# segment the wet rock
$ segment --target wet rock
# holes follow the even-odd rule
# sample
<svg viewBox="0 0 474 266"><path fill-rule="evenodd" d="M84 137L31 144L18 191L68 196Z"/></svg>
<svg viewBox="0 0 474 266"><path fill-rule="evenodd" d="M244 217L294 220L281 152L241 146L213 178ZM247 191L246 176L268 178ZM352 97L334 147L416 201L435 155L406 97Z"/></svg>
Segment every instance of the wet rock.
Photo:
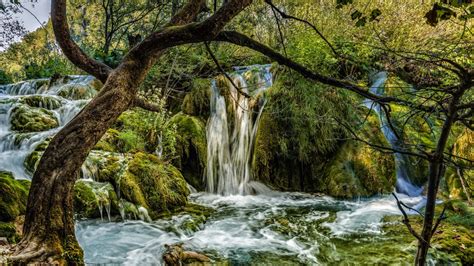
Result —
<svg viewBox="0 0 474 266"><path fill-rule="evenodd" d="M29 95L31 96L26 96L21 98L20 101L21 103L26 104L31 107L42 108L44 108L50 110L57 109L62 106L62 102L58 99L57 98L52 96L34 95Z"/></svg>
<svg viewBox="0 0 474 266"><path fill-rule="evenodd" d="M87 85L89 84L73 84L75 83L71 84L62 85L60 90L58 93L58 95L64 98L71 100L81 100L90 99L95 96L96 93L97 95L97 91L94 87Z"/></svg>
<svg viewBox="0 0 474 266"><path fill-rule="evenodd" d="M173 162L182 172L187 182L195 188L199 190L203 190L205 186L202 178L206 164L207 153L206 130L206 126L204 121L197 117L188 115L181 113L179 113L172 117L169 123L176 125L177 135L176 151L178 155L176 159Z"/></svg>
<svg viewBox="0 0 474 266"><path fill-rule="evenodd" d="M76 215L81 218L99 218L106 219L108 215L119 214L119 203L113 187L108 183L102 183L85 180L78 180L74 187L74 207Z"/></svg>
<svg viewBox="0 0 474 266"><path fill-rule="evenodd" d="M44 131L58 127L59 123L57 119L51 111L41 108L30 107L26 105L22 104L13 108L11 115L11 129L20 132L37 132Z"/></svg>
<svg viewBox="0 0 474 266"><path fill-rule="evenodd" d="M172 245L165 245L166 251L163 255L163 259L166 265L173 266L179 266L184 264L188 264L198 262L203 263L210 262L209 257L199 253L191 251L185 251L183 248L183 244L174 244Z"/></svg>

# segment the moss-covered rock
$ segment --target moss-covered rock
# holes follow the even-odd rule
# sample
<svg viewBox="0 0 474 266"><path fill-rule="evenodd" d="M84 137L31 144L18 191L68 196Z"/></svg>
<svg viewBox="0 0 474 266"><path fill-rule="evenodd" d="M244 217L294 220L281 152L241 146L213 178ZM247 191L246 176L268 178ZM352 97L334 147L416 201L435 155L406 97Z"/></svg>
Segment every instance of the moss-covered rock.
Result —
<svg viewBox="0 0 474 266"><path fill-rule="evenodd" d="M16 131L23 132L34 132L45 131L59 126L59 123L57 119L51 111L42 108L38 108L30 107L27 105L22 104L13 108L11 115L11 129Z"/></svg>
<svg viewBox="0 0 474 266"><path fill-rule="evenodd" d="M48 138L36 146L34 150L25 158L24 165L27 171L33 174L36 169L40 159L43 153L46 149L50 142L51 138Z"/></svg>
<svg viewBox="0 0 474 266"><path fill-rule="evenodd" d="M108 213L112 215L119 213L119 202L115 193L114 189L110 183L100 183L82 179L77 181L74 187L74 203L75 213L81 218L103 218Z"/></svg>
<svg viewBox="0 0 474 266"><path fill-rule="evenodd" d="M193 116L198 116L205 119L209 118L210 110L210 90L211 84L209 79L193 79L192 89L184 98L181 108L182 112L185 114Z"/></svg>
<svg viewBox="0 0 474 266"><path fill-rule="evenodd" d="M0 237L6 237L9 242L10 243L14 243L18 241L19 240L19 236L16 231L16 228L14 222L1 222L0 220Z"/></svg>
<svg viewBox="0 0 474 266"><path fill-rule="evenodd" d="M118 182L120 189L120 196L126 200L147 209L152 218L163 212L167 212L186 205L189 192L186 181L177 168L169 164L163 163L154 155L142 153L136 153L129 162L127 171L119 178Z"/></svg>
<svg viewBox="0 0 474 266"><path fill-rule="evenodd" d="M56 109L62 106L62 102L60 100L53 96L35 95L31 95L29 96L21 97L20 102L27 105L31 107L44 108L50 110Z"/></svg>
<svg viewBox="0 0 474 266"><path fill-rule="evenodd" d="M29 188L31 182L27 180L15 180L11 173L5 172L0 172L0 221L7 222L14 221L16 217L20 215L25 214Z"/></svg>
<svg viewBox="0 0 474 266"><path fill-rule="evenodd" d="M468 195L472 202L474 198L474 169L472 168L473 164L468 161L474 161L474 131L465 128L455 140L452 146L452 154L458 157L450 158L455 160L458 167L454 167L451 165L446 170L444 182L444 187L447 193L447 197L450 199L456 199L467 200ZM465 158L466 160L459 158Z"/></svg>
<svg viewBox="0 0 474 266"><path fill-rule="evenodd" d="M77 100L90 99L95 96L96 93L97 95L97 90L92 86L88 84L77 84L73 83L71 84L66 84L62 85L60 91L59 89L58 95L64 98L72 100Z"/></svg>
<svg viewBox="0 0 474 266"><path fill-rule="evenodd" d="M323 173L327 173L322 182L318 184L325 192L331 195L339 197L368 196L376 194L390 193L392 191L396 181L394 156L392 154L379 151L359 141L348 141L339 149L337 153L323 169ZM359 136L364 136L368 142L375 145L389 147L389 145L381 131L377 115L374 113L368 116L363 126L358 132Z"/></svg>
<svg viewBox="0 0 474 266"><path fill-rule="evenodd" d="M353 136L345 128L343 124L353 127L358 136L369 142L383 146L389 146L380 128L378 117L374 111L367 116L368 109L364 107L355 108L350 104L360 101L331 88L316 86L312 83L292 77L288 78L284 73L282 78L267 93L268 102L263 112L256 138L255 151L253 162L254 177L270 186L281 190L294 191L319 192L339 197L368 196L392 191L395 183L394 160L393 156L376 151L363 143L352 140Z"/></svg>
<svg viewBox="0 0 474 266"><path fill-rule="evenodd" d="M172 117L169 123L176 125L177 137L176 147L177 157L172 163L180 169L187 182L197 189L201 190L204 189L203 174L206 164L207 153L206 128L204 121L199 118L181 113L179 113Z"/></svg>

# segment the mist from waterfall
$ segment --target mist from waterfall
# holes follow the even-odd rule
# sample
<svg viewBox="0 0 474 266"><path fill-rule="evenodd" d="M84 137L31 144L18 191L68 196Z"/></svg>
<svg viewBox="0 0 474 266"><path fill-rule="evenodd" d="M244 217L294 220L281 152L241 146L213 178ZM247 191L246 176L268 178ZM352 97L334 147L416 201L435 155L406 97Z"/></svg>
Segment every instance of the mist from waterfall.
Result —
<svg viewBox="0 0 474 266"><path fill-rule="evenodd" d="M235 72L230 75L232 82L226 79L226 88L217 87L217 81L213 79L211 87L211 101L210 105L211 113L207 126L207 160L206 179L208 192L224 195L241 195L252 194L256 192L268 190L263 184L252 182L251 161L256 134L261 114L265 105L264 100L259 103L253 104L254 98L272 85L272 76L269 65L261 66L237 67ZM238 92L234 85L239 87L242 91L253 96L248 98ZM256 80L255 84L250 84L249 79ZM232 112L227 112L229 107ZM228 97L224 97L226 92ZM227 87L229 91L225 91Z"/></svg>
<svg viewBox="0 0 474 266"><path fill-rule="evenodd" d="M395 152L394 155L396 167L396 188L397 192L412 196L419 196L424 188L414 185L410 180L410 176L407 167L409 167L409 161L406 155ZM369 108L373 108L378 115L380 120L382 132L387 140L394 149L401 150L401 142L390 125L385 114L383 113L380 105L371 101L367 101L365 105ZM373 82L370 88L370 92L377 95L384 95L384 86L387 79L387 72L380 72L373 76L372 80Z"/></svg>

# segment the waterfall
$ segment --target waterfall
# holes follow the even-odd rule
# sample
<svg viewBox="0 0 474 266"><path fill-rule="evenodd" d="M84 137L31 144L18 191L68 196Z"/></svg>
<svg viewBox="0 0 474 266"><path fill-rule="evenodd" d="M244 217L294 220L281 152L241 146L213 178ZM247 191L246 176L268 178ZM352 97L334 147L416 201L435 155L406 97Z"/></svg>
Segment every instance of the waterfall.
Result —
<svg viewBox="0 0 474 266"><path fill-rule="evenodd" d="M255 192L261 184L257 186L252 180L251 159L256 134L259 122L265 103L257 104L252 104L253 98L249 99L239 93L233 84L249 95L256 96L260 94L272 85L272 75L270 71L270 65L247 67L236 67L235 72L230 75L232 82L226 80L228 91L218 86L217 81L213 80L211 85L210 116L207 126L207 165L206 174L208 191L224 195L245 194L250 194Z"/></svg>
<svg viewBox="0 0 474 266"><path fill-rule="evenodd" d="M55 134L75 116L89 100L97 92L94 87L94 78L90 76L81 76L67 76L56 80L44 79L30 80L8 85L0 85L0 171L5 171L10 172L18 179L31 179L31 174L25 168L24 163L27 156L33 152L36 146ZM46 128L35 129L32 133L30 128L28 128L28 123L41 123L44 119L48 120L52 124ZM18 112L30 112L32 113L15 114L15 109ZM16 120L19 128L14 128L13 124Z"/></svg>
<svg viewBox="0 0 474 266"><path fill-rule="evenodd" d="M407 169L409 162L407 155L399 153L394 153L396 168L396 175L397 179L396 184L396 188L397 192L412 196L419 196L424 188L414 185L410 180L410 176ZM402 143L388 123L387 117L382 111L380 105L375 103L372 101L367 101L366 106L371 109L371 105L378 115L381 122L381 128L382 132L389 143L394 149L402 149L401 145ZM373 82L372 86L370 88L370 92L377 95L384 95L384 85L387 79L387 72L379 72L372 78Z"/></svg>

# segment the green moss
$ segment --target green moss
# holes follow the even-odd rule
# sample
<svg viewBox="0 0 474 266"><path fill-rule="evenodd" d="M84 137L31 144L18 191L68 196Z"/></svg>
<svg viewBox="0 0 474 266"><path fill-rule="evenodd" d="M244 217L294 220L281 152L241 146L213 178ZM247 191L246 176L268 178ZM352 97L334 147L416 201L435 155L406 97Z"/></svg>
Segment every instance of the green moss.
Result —
<svg viewBox="0 0 474 266"><path fill-rule="evenodd" d="M34 132L45 131L59 126L59 123L57 119L51 111L41 108L35 108L27 106L22 104L13 108L11 116L11 128L16 131L23 132Z"/></svg>
<svg viewBox="0 0 474 266"><path fill-rule="evenodd" d="M367 196L391 192L395 183L394 160L392 155L376 151L363 143L352 140L351 133L347 132L343 123L355 129L357 135L371 143L389 147L381 131L378 116L373 112L367 117L368 110L364 107L356 109L350 104L359 100L329 88L292 77L288 77L286 72L268 92L268 103L263 112L256 138L255 155L253 159L254 176L265 183L280 190L319 192L339 197Z"/></svg>
<svg viewBox="0 0 474 266"><path fill-rule="evenodd" d="M60 90L58 93L58 95L64 98L72 100L91 99L97 92L97 91L94 87L88 86L90 85L77 84L71 83L73 84L66 84L62 85Z"/></svg>
<svg viewBox="0 0 474 266"><path fill-rule="evenodd" d="M0 172L0 221L8 222L15 220L16 217L25 213L29 190L30 182L26 180L15 180L11 173L5 172Z"/></svg>
<svg viewBox="0 0 474 266"><path fill-rule="evenodd" d="M43 153L46 149L50 142L51 138L48 138L36 146L32 153L31 153L25 158L24 165L27 171L31 172L29 173L34 173L41 157Z"/></svg>
<svg viewBox="0 0 474 266"><path fill-rule="evenodd" d="M320 184L326 191L325 192L331 195L339 197L370 196L377 194L389 193L393 190L396 180L394 159L392 154L380 152L361 142L357 141L347 141L338 151L335 157L332 158L323 171L328 173ZM375 113L371 113L367 118L362 127L358 130L358 134L365 137L369 143L381 146L390 147L380 129L379 121Z"/></svg>
<svg viewBox="0 0 474 266"><path fill-rule="evenodd" d="M20 98L20 102L27 105L31 107L44 108L49 110L56 109L62 106L62 102L55 97L51 96L30 95L32 96L27 96Z"/></svg>
<svg viewBox="0 0 474 266"><path fill-rule="evenodd" d="M177 157L173 162L182 172L187 182L197 189L204 189L203 176L203 172L206 166L207 151L206 130L205 124L200 118L180 113L179 113L171 118L170 122L176 126L177 136L176 149Z"/></svg>
<svg viewBox="0 0 474 266"><path fill-rule="evenodd" d="M80 265L84 264L84 256L83 251L76 239L72 236L67 236L65 240L64 250L62 254L62 256L65 260L68 265Z"/></svg>
<svg viewBox="0 0 474 266"><path fill-rule="evenodd" d="M98 142L94 148L94 150L98 150L110 152L117 152L118 148L116 146L117 141L117 137L120 132L118 130L111 128L112 129L108 129L106 133L102 136L101 140Z"/></svg>
<svg viewBox="0 0 474 266"><path fill-rule="evenodd" d="M192 90L188 93L186 95L184 99L182 104L181 109L184 114L201 117L205 119L209 118L210 106L210 89L211 85L209 79L193 79Z"/></svg>
<svg viewBox="0 0 474 266"><path fill-rule="evenodd" d="M14 223L12 222L1 222L0 220L0 237L5 237L8 239L9 243L16 243L19 239L20 238L16 231L16 228Z"/></svg>
<svg viewBox="0 0 474 266"><path fill-rule="evenodd" d="M105 208L108 204L110 206L111 214L119 214L119 205L117 197L115 193L114 189L111 184L107 183L101 183L90 181L82 180L78 180L74 187L74 207L76 215L81 218L97 218L101 217L100 209L104 210L103 211L102 215L106 215Z"/></svg>
<svg viewBox="0 0 474 266"><path fill-rule="evenodd" d="M161 213L165 213L186 205L189 192L185 181L178 169L171 165L164 163L154 155L142 153L136 153L129 162L127 171L118 180L120 190L120 194L122 198L136 205L144 207L148 210L150 217L156 217Z"/></svg>
<svg viewBox="0 0 474 266"><path fill-rule="evenodd" d="M464 265L472 265L474 262L474 238L472 233L473 227L467 228L449 219L442 221L432 238L431 243L432 247L428 253L432 256L437 257L446 263L456 263ZM410 244L415 247L416 240L409 232L405 225L401 223L401 216L389 216L384 218L384 221L387 222L384 228L384 232L398 236L405 244ZM417 216L410 217L411 224L415 231L420 232L422 227L422 219ZM445 214L449 217L452 215L449 211ZM438 210L443 207L438 206Z"/></svg>

